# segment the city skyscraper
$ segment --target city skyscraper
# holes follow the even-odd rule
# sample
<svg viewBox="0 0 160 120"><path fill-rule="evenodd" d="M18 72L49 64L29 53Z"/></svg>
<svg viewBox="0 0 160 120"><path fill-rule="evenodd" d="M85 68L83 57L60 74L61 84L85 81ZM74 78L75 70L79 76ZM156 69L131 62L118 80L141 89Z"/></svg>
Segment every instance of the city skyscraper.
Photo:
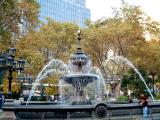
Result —
<svg viewBox="0 0 160 120"><path fill-rule="evenodd" d="M40 5L40 15L39 17L41 21L46 22L46 18L48 17L60 22L71 22L77 24L81 27L85 27L86 26L85 24L86 20L91 18L90 14L90 10L87 8L86 7L86 0L38 0L38 1Z"/></svg>

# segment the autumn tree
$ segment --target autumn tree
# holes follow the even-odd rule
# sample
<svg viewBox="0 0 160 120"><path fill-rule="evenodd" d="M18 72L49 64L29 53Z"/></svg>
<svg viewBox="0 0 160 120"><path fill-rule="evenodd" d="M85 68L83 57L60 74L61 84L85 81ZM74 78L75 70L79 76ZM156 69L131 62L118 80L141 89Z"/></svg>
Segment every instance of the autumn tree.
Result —
<svg viewBox="0 0 160 120"><path fill-rule="evenodd" d="M85 35L84 33L86 51L92 56L93 61L96 66L99 66L106 80L110 75L106 75L108 74L112 74L113 72L107 73L110 69L104 64L103 64L107 58L107 52L110 48L111 49L115 52L116 55L122 56L129 59L133 64L139 68L143 68L146 73L149 69L156 70L157 68L153 69L152 67L159 64L157 61L156 64L152 58L151 60L151 56L156 59L158 60L158 57L155 58L156 54L158 54L158 51L154 50L156 46L155 47L155 43L154 46L147 42L145 37L146 33L149 33L152 37L153 38L157 38L159 35L159 23L152 20L148 15L143 12L139 6L132 6L122 1L122 5L120 9L114 9L114 16L106 19L101 19L93 23L91 21L87 21L88 29L85 29ZM123 78L124 74L128 71L128 67L124 64L122 65L116 64L114 65L117 65L116 70L113 74L117 74L117 77ZM147 54L147 51L151 51L149 52ZM148 65L151 63L153 65ZM111 61L115 63L117 62ZM149 59L147 60L144 59Z"/></svg>
<svg viewBox="0 0 160 120"><path fill-rule="evenodd" d="M19 0L21 1L13 0L4 0L0 2L0 48L2 52L8 45L11 45L12 40L15 40L20 35L21 31L20 32L22 25L26 24L24 25L26 26L22 26L28 31L33 28L37 26L36 25L38 22L38 20L39 6L36 0Z"/></svg>
<svg viewBox="0 0 160 120"><path fill-rule="evenodd" d="M26 63L25 73L34 75L36 77L37 75L45 64L47 64L50 60L51 59L60 59L64 61L64 62L68 62L71 53L76 50L76 38L78 27L79 26L69 23L60 23L50 19L49 18L47 24L43 24L39 29L40 30L30 32L20 41L18 41L16 45L17 51L18 56L23 56L24 59L25 57ZM38 88L41 90L44 89L44 93L47 95L58 94L58 82L59 76L53 74L53 76L49 76L46 80L44 80L40 83L43 85L39 87L42 87L44 84L48 84L48 87L44 86L43 88ZM50 50L53 56L50 56L53 58L49 58L49 56L47 52L49 52Z"/></svg>
<svg viewBox="0 0 160 120"><path fill-rule="evenodd" d="M135 16L133 17L131 12L130 12L133 8L131 7L127 9L129 10L127 11L122 10L120 11L116 11L116 13L114 17L103 20L99 20L94 24L96 25L91 24L90 27L91 28L87 30L86 39L87 39L86 46L90 46L88 49L89 53L93 56L93 60L97 60L94 62L98 64L97 65L101 67L102 71L104 66L103 67L102 63L106 58L107 60L107 51L110 49L112 49L120 55L126 57L128 53L128 50L129 46L133 45L133 41L137 40L138 37L139 39L142 35L142 29L140 33L136 30L135 29L138 29L140 31L140 26L139 28L136 26L134 30L133 28L134 25L131 24L137 24L134 21L130 22L126 19L130 19L121 14L127 14L126 12L130 13L130 16L129 15L127 16L131 17L135 18ZM122 9L126 9L126 6L123 6ZM135 31L139 33L137 35L134 33ZM135 10L132 11L136 12ZM138 9L137 7L136 11ZM129 7L128 5L127 7Z"/></svg>
<svg viewBox="0 0 160 120"><path fill-rule="evenodd" d="M45 83L47 83L48 86L46 86L44 91L47 96L52 95L58 94L59 92L58 93L59 89L59 85L58 87L59 81L59 79L61 75L57 74L52 74L54 75L49 76L47 79L42 81L43 85Z"/></svg>

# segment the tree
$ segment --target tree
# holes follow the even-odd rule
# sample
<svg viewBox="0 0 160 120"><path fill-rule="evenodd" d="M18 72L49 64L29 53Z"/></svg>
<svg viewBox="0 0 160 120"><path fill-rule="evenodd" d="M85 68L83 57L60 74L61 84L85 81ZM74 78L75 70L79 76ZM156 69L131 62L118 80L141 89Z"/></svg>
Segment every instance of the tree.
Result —
<svg viewBox="0 0 160 120"><path fill-rule="evenodd" d="M45 93L47 96L51 95L55 95L59 93L58 90L59 90L58 87L59 81L59 77L62 75L57 74L53 74L55 75L49 76L49 78L46 78L48 79L42 81L43 85L45 83L49 85L49 86L45 88Z"/></svg>
<svg viewBox="0 0 160 120"><path fill-rule="evenodd" d="M106 54L109 49L113 49L115 53L121 56L125 57L129 57L130 49L132 49L132 46L138 41L143 41L145 40L143 36L143 27L139 21L141 21L144 19L141 17L139 17L143 14L139 7L133 6L129 6L128 4L124 3L120 10L116 11L115 10L115 15L113 18L109 18L104 20L98 20L95 24L89 23L88 23L90 28L86 30L85 38L87 41L85 45L89 54L91 54L92 57L94 61L94 63L100 67L104 74L105 75L104 67L102 64L105 59L107 59L107 54ZM122 75L124 72L124 70L122 70ZM86 47L89 46L91 47Z"/></svg>
<svg viewBox="0 0 160 120"><path fill-rule="evenodd" d="M26 25L25 28L27 31L30 29L34 28L38 22L38 18L39 6L36 0L23 0L19 1L15 0L4 0L0 2L0 46L1 44L0 49L2 49L1 51L9 45L11 45L12 40L15 40L20 34L20 30L22 25L24 25L24 23L27 23L27 27Z"/></svg>
<svg viewBox="0 0 160 120"><path fill-rule="evenodd" d="M149 59L152 53L153 57L154 58L158 60L158 58L155 58L155 50L153 53L147 52L151 47L149 49L150 44L146 41L145 37L145 33L147 32L151 33L154 37L158 35L159 31L159 23L151 20L149 16L148 16L143 12L139 6L133 6L126 4L128 3L123 2L121 8L119 9L114 9L114 17L100 20L96 21L95 23L87 22L89 29L84 30L86 32L84 36L86 41L85 46L88 53L91 54L93 61L95 65L99 66L105 77L106 80L107 78L106 72L107 74L111 74L107 76L111 76L113 72L108 73L107 72L108 68L102 64L107 58L107 54L106 54L109 49L111 49L118 55L129 59L134 65L138 67L140 66L148 72L149 66L153 69L152 70L157 70L152 68L151 66L155 66L155 62L151 59ZM119 77L122 78L124 74L128 71L128 67L125 65L121 67L117 64L119 67L118 73L120 73ZM147 65L150 64L150 61L152 65ZM158 66L158 64L160 63L156 62ZM142 66L146 66L147 67L142 67Z"/></svg>
<svg viewBox="0 0 160 120"><path fill-rule="evenodd" d="M60 59L66 62L68 59L70 55L71 52L72 54L74 50L75 52L76 38L76 33L78 29L78 26L75 25L70 23L62 23L56 22L50 19L48 19L48 24L44 24L39 30L40 31L29 32L28 35L23 38L22 39L22 40L17 42L16 46L17 50L17 56L23 56L23 58L25 58L27 62L29 67L27 71L35 75L39 74L38 73L46 63L50 60L48 57L48 51L51 51L52 54L54 59ZM29 68L32 67L32 69Z"/></svg>
<svg viewBox="0 0 160 120"><path fill-rule="evenodd" d="M126 95L128 95L128 92L126 91L130 90L134 93L132 93L133 96L138 98L142 92L143 93L144 93L149 96L149 93L146 87L142 81L139 77L134 71L135 70L129 69L127 73L126 72L122 80L121 89L124 93ZM146 73L141 67L139 70L141 74L145 80L145 81L149 88L151 88L151 83L148 77L147 71Z"/></svg>

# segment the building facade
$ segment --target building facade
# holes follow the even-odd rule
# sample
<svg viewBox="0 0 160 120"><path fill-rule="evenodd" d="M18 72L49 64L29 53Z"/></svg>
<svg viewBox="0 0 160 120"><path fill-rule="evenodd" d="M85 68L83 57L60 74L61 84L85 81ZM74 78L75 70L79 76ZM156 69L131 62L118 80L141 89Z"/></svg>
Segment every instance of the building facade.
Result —
<svg viewBox="0 0 160 120"><path fill-rule="evenodd" d="M81 27L85 27L86 26L85 23L88 18L90 21L90 11L87 7L86 9L86 0L38 0L38 1L40 5L40 15L39 17L41 21L45 22L47 21L46 19L47 17L59 22L71 22L77 24Z"/></svg>

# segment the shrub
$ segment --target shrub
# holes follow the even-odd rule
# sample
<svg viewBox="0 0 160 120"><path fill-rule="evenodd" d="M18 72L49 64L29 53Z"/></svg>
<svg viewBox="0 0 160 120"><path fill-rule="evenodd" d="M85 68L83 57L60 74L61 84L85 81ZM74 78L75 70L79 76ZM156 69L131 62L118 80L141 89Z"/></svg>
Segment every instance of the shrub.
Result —
<svg viewBox="0 0 160 120"><path fill-rule="evenodd" d="M119 96L117 99L117 101L128 101L128 96Z"/></svg>

